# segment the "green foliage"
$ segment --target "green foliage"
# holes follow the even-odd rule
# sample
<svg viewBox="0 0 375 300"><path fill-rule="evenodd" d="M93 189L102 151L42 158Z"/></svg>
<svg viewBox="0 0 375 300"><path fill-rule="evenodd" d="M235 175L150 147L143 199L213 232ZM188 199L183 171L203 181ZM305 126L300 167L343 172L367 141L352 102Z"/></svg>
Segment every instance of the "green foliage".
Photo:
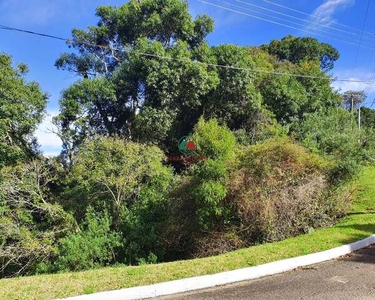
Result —
<svg viewBox="0 0 375 300"><path fill-rule="evenodd" d="M74 210L78 219L84 214L88 206L92 206L95 211L107 210L112 220L111 229L121 233L122 237L122 243L117 260L129 264L135 264L139 260L145 259L150 256L162 257L164 253L163 249L158 238L168 217L168 194L172 180L172 170L163 164L165 157L162 151L155 146L143 145L112 138L99 137L83 144L77 154L72 171L69 184L65 196L70 202L69 207Z"/></svg>
<svg viewBox="0 0 375 300"><path fill-rule="evenodd" d="M75 29L73 31L73 47L79 51L81 55L64 53L56 62L56 67L79 73L79 74L86 78L92 73L106 73L111 72L116 68L119 61L119 57L126 57L124 53L116 53L113 49L122 46L133 48L138 39L145 37L150 43L154 41L161 43L164 47L168 48L179 41L184 41L188 43L190 48L200 45L206 37L213 29L213 20L207 16L197 16L195 22L189 13L187 2L178 0L148 0L142 1L132 0L120 7L101 6L97 8L97 15L100 19L98 26L92 26L88 27L87 31ZM108 49L98 48L94 48L81 42L89 42L104 46L108 46ZM91 55L95 53L95 58Z"/></svg>
<svg viewBox="0 0 375 300"><path fill-rule="evenodd" d="M223 202L227 193L225 185L225 180L227 176L227 165L229 161L233 156L236 144L235 138L232 132L225 126L220 126L215 118L206 122L201 118L195 128L192 138L196 144L198 153L207 158L203 164L196 167L193 171L195 178L196 184L193 188L192 192L197 208L196 212L199 224L205 229L210 229L223 221L217 219L226 213L226 208Z"/></svg>
<svg viewBox="0 0 375 300"><path fill-rule="evenodd" d="M194 133L192 137L197 147L199 154L209 158L221 160L225 160L230 158L233 153L235 146L236 140L232 132L225 126L220 126L216 119L212 119L206 122L203 118L201 118L194 129Z"/></svg>
<svg viewBox="0 0 375 300"><path fill-rule="evenodd" d="M36 143L32 136L38 124L42 121L47 99L47 95L41 92L39 85L35 82L27 83L24 77L27 72L27 66L21 63L16 70L12 68L12 61L10 56L0 53L0 168L10 165L14 165L21 161L35 156L36 148Z"/></svg>
<svg viewBox="0 0 375 300"><path fill-rule="evenodd" d="M327 71L331 70L334 66L334 62L339 58L339 54L337 50L328 44L326 43L320 43L314 38L307 37L299 38L295 37L290 34L279 41L274 39L270 44L271 45L262 46L269 51L269 53L274 55L280 60L287 60L293 63L299 64L303 61L307 60L309 61L314 60L319 61L322 70Z"/></svg>
<svg viewBox="0 0 375 300"><path fill-rule="evenodd" d="M59 240L58 250L56 254L56 259L50 267L53 270L61 271L68 270L72 271L85 270L107 265L115 262L115 249L121 245L121 238L118 233L111 231L111 220L107 213L98 214L91 209L89 209L82 224L81 225L81 231L69 233L66 237ZM42 266L40 266L40 271L42 271Z"/></svg>
<svg viewBox="0 0 375 300"><path fill-rule="evenodd" d="M195 110L200 105L201 97L216 85L218 80L215 71L203 65L192 63L197 58L204 61L209 60L209 49L204 40L213 29L213 21L207 16L197 16L195 22L189 13L187 2L178 0L154 0L140 1L132 0L120 7L99 7L96 12L100 19L98 26L89 27L86 31L74 29L72 46L80 53L63 54L56 63L57 68L75 72L87 79L74 85L63 93L61 101L61 112L56 120L64 138L64 146L67 152L74 153L77 146L94 132L119 136L130 139L143 141L145 132L151 134L150 141L156 143L166 142L171 130L173 136L169 141L191 130L199 117ZM108 48L96 48L86 44L88 41ZM104 75L103 79L88 79L99 74ZM168 57L172 59L160 59L151 55ZM139 55L139 53L147 53L152 56ZM158 129L153 133L154 126ZM115 50L114 48L127 50Z"/></svg>
<svg viewBox="0 0 375 300"><path fill-rule="evenodd" d="M55 179L53 175L50 171L50 165L40 161L33 161L26 164L3 168L0 173L0 266L1 276L7 276L29 274L33 274L37 265L41 262L47 262L56 250L56 241L73 227L73 221L71 216L62 209L62 207L55 202L49 190L49 186Z"/></svg>
<svg viewBox="0 0 375 300"><path fill-rule="evenodd" d="M286 124L294 120L299 119L304 112L301 108L308 103L308 98L304 86L300 83L296 77L288 76L278 76L271 78L271 76L261 84L260 88L264 97L264 102L268 109L270 109L275 115L278 121L282 124Z"/></svg>
<svg viewBox="0 0 375 300"><path fill-rule="evenodd" d="M211 180L205 180L195 189L193 194L196 198L199 208L197 212L198 221L202 227L206 230L213 227L214 225L213 221L216 217L220 217L223 213L224 207L220 205L222 201L225 197L227 193L225 186L221 183L217 181Z"/></svg>
<svg viewBox="0 0 375 300"><path fill-rule="evenodd" d="M359 165L366 157L370 157L374 155L374 149L373 134L365 130L361 132L356 128L356 120L352 117L348 111L338 108L331 108L322 113L315 113L307 116L304 122L296 126L296 134L298 138L305 146L313 151L330 156L333 160L337 162L337 167L332 175L333 180L346 179L357 172Z"/></svg>
<svg viewBox="0 0 375 300"><path fill-rule="evenodd" d="M122 233L124 238L124 246L118 256L119 260L131 265L138 263L155 263L164 259L165 255L165 244L160 240L160 236L164 233L166 225L170 217L170 212L169 210L170 200L167 189L163 191L154 187L150 187L142 189L139 196L139 200L132 205L129 209L123 209L121 212L121 219L119 229Z"/></svg>
<svg viewBox="0 0 375 300"><path fill-rule="evenodd" d="M308 150L301 146L292 142L289 138L275 138L255 146L245 147L240 150L237 159L240 167L244 166L248 169L259 179L270 179L271 174L277 174L288 177L288 172L292 173L295 181L298 176L299 176L305 173L327 170L332 167L332 164L318 155L310 153Z"/></svg>
<svg viewBox="0 0 375 300"><path fill-rule="evenodd" d="M362 126L375 129L375 110L370 108L362 107L361 110L361 118Z"/></svg>
<svg viewBox="0 0 375 300"><path fill-rule="evenodd" d="M334 165L318 155L310 153L303 147L292 142L288 139L273 139L257 145L243 148L239 151L236 163L228 179L228 192L227 197L233 205L231 219L243 244L248 245L257 241L259 242L279 240L294 235L309 231L310 229L329 224L335 220L338 216L332 208L339 204L328 197L328 191L327 175Z"/></svg>
<svg viewBox="0 0 375 300"><path fill-rule="evenodd" d="M94 210L106 209L110 212L116 227L120 220L120 214L123 209L128 209L139 199L143 189L151 189L156 193L165 193L167 190L172 177L171 169L163 165L164 155L161 150L154 146L147 146L112 138L97 137L99 138L84 143L77 155L71 174L71 183L74 188L67 190L67 196L77 200L85 206L93 206Z"/></svg>
<svg viewBox="0 0 375 300"><path fill-rule="evenodd" d="M293 73L303 75L307 77L289 76L277 76L269 75L259 82L258 86L263 96L264 103L269 110L274 114L276 118L282 125L289 124L293 122L303 120L305 114L322 110L328 107L335 106L341 102L341 98L337 93L333 91L330 85L330 78L321 71L318 64L313 61L304 61L297 65L293 65L289 63L278 64L274 70L283 73ZM309 78L309 76L321 77L321 79L313 78Z"/></svg>
<svg viewBox="0 0 375 300"><path fill-rule="evenodd" d="M237 129L245 127L248 120L255 112L259 110L262 99L261 95L254 85L254 81L256 77L256 73L245 70L217 68L217 72L219 79L219 83L215 89L208 95L203 108L205 118L217 118L222 123L226 123L230 129ZM220 45L222 46L213 47L212 51L216 64L223 65L235 66L242 68L254 69L256 66L250 52L245 48L232 45Z"/></svg>
<svg viewBox="0 0 375 300"><path fill-rule="evenodd" d="M137 117L135 121L135 126L134 130L137 142L147 143L154 144L158 144L166 139L175 119L175 113L164 110L154 108L150 107L145 107L140 113Z"/></svg>
<svg viewBox="0 0 375 300"><path fill-rule="evenodd" d="M266 109L262 107L262 109L253 114L252 118L248 120L246 127L233 131L237 141L241 145L253 145L275 137L286 137L289 131L289 125L282 126L280 123L278 123L273 113Z"/></svg>

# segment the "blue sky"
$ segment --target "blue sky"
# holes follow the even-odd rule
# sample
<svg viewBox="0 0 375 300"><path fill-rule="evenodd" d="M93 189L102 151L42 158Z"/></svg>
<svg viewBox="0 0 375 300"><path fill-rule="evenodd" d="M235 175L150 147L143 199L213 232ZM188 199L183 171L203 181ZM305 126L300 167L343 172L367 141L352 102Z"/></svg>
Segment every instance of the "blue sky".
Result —
<svg viewBox="0 0 375 300"><path fill-rule="evenodd" d="M215 21L215 31L208 38L211 45L226 43L241 45L261 45L273 39L280 39L289 33L298 36L313 36L323 42L328 42L339 50L341 56L332 73L337 77L364 80L370 79L375 68L375 56L371 47L375 47L375 35L368 32L375 32L375 18L371 18L375 12L375 3L370 0L369 12L365 28L366 32L362 38L362 45L368 48L360 48L357 57L358 45L367 7L367 0L222 0L198 0L188 0L191 14L209 14ZM0 51L12 55L15 63L23 62L28 64L30 69L27 79L39 82L43 90L49 93L50 97L47 110L49 115L37 131L37 135L42 148L47 155L59 153L61 145L60 141L51 131L50 118L58 112L58 101L62 90L78 79L70 73L58 70L54 67L54 63L61 53L69 50L64 42L20 33L0 30ZM123 5L125 0L0 0L0 24L51 34L69 38L72 27L83 29L90 25L95 25L98 20L95 15L95 7L102 5ZM354 89L366 89L365 85L357 83L334 83L335 87L343 90ZM369 95L367 102L371 103L375 96L375 88ZM291 27L284 27L279 24L286 24ZM297 10L307 13L301 15ZM289 22L279 20L288 18ZM271 23L260 19L265 19L275 23ZM338 25L337 22L345 25Z"/></svg>

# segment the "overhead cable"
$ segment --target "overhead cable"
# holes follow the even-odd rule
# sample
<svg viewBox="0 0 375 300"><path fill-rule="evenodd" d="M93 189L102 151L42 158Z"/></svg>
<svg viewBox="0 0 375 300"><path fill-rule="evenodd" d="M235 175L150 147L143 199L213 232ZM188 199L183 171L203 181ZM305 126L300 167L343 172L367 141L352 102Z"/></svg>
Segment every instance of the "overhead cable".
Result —
<svg viewBox="0 0 375 300"><path fill-rule="evenodd" d="M187 60L182 59L164 56L151 53L147 53L136 50L129 51L123 50L126 53L134 53L142 56L149 57L157 58L166 60L177 61L187 63L193 63L208 66L226 69L239 70L252 72L257 73L263 73L273 75L278 75L296 77L301 78L320 79L324 80L344 82L361 83L373 86L374 82L368 81L349 79L331 78L327 76L315 76L302 74L298 74L286 72L271 71L259 69L241 67L229 65L225 65L202 62L195 60L185 61ZM3 25L0 25L0 29L7 30L17 31L23 33L35 35L48 38L56 39L72 43L72 39L65 38L43 33L11 27ZM92 47L104 48L116 51L121 51L118 49L103 45L99 45L82 41L75 41L75 43L84 45Z"/></svg>

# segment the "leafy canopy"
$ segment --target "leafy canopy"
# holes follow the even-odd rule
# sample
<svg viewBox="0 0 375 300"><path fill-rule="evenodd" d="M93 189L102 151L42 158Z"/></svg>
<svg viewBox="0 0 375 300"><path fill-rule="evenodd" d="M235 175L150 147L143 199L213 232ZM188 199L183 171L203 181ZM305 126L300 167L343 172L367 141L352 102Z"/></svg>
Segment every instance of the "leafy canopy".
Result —
<svg viewBox="0 0 375 300"><path fill-rule="evenodd" d="M307 37L300 38L289 35L280 40L273 40L268 46L264 46L269 52L269 53L274 55L280 60L287 60L293 63L299 64L303 61L308 61L315 60L319 61L322 70L327 71L331 70L334 66L334 62L339 59L339 54L337 50L328 44L326 43L319 43L315 38Z"/></svg>
<svg viewBox="0 0 375 300"><path fill-rule="evenodd" d="M23 76L27 73L27 66L21 63L15 70L12 66L12 60L10 56L4 54L0 54L0 168L8 165L12 165L20 161L34 156L36 148L36 143L32 136L38 124L42 121L47 99L47 95L42 92L38 84L34 82L27 83Z"/></svg>
<svg viewBox="0 0 375 300"><path fill-rule="evenodd" d="M76 147L95 132L112 136L119 136L136 141L146 141L156 143L190 131L199 116L197 109L201 104L201 97L218 84L217 76L214 71L202 65L192 63L193 60L210 60L209 49L204 39L213 29L213 20L206 16L197 16L194 21L188 11L187 2L178 0L148 0L142 1L132 0L120 7L99 7L96 12L100 19L97 26L91 26L86 31L74 29L72 46L77 52L62 54L55 64L58 68L78 73L84 78L65 91L60 102L61 112L55 121L58 125L64 144L65 152L71 159ZM157 56L168 57L163 60ZM141 53L151 54L146 56Z"/></svg>

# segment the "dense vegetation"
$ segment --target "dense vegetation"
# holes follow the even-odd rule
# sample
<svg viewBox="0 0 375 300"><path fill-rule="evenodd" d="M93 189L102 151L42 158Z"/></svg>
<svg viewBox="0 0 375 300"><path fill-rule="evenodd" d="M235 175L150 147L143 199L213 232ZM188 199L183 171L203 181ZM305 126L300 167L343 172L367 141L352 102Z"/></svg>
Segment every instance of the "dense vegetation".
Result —
<svg viewBox="0 0 375 300"><path fill-rule="evenodd" d="M63 53L56 63L57 68L77 73L81 78L62 93L59 115L54 120L63 143L63 151L58 158L47 159L40 154L32 135L37 124L41 122L47 99L36 83L28 83L22 78L27 68L23 65L13 69L9 55L0 56L0 277L18 275L81 270L117 264L134 265L213 255L260 243L280 240L332 224L350 210L350 193L340 189L341 184L356 174L362 164L373 161L375 153L374 126L374 112L369 109L364 110L364 125L358 130L353 107L348 107L346 96L331 88L332 79L328 73L339 56L336 49L315 39L289 36L260 47L242 47L231 45L210 46L205 39L212 30L214 22L207 16L190 17L186 1L178 0L132 0L121 7L98 7L97 12L100 21L86 30L73 29L72 53ZM194 142L192 149L178 160L169 161L167 157L179 155L178 145L182 137ZM364 94L352 92L358 106ZM233 66L237 68L223 68L218 65Z"/></svg>
<svg viewBox="0 0 375 300"><path fill-rule="evenodd" d="M77 272L67 272L53 275L45 274L20 278L12 278L0 280L0 298L10 300L26 299L35 300L43 300L69 297L86 294L158 283L191 277L200 276L260 265L275 261L323 251L351 243L366 238L375 232L375 205L374 201L375 193L375 187L373 183L375 175L375 166L366 166L353 181L349 181L340 189L353 192L353 207L350 214L331 227L311 231L310 233L289 238L278 242L266 243L214 256L196 259L182 260L159 264L152 264L133 266L116 266Z"/></svg>

